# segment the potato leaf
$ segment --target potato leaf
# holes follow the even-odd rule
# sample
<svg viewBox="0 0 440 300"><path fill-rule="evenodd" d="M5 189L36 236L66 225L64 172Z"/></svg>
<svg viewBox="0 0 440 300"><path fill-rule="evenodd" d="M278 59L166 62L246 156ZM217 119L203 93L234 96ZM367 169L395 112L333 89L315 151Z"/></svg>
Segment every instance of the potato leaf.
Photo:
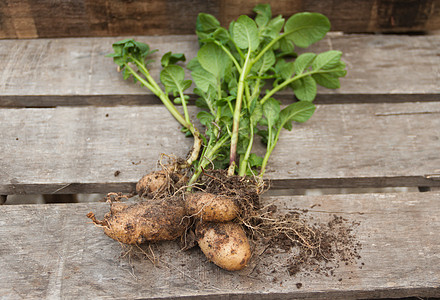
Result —
<svg viewBox="0 0 440 300"><path fill-rule="evenodd" d="M319 73L317 74L313 74L312 76L317 83L322 86L331 89L336 89L340 88L340 82L338 77L334 76L331 75L333 74Z"/></svg>
<svg viewBox="0 0 440 300"><path fill-rule="evenodd" d="M182 53L174 53L174 55L171 51L164 54L161 59L161 63L162 67L165 67L172 64L175 64L180 61L186 61L186 58L184 54Z"/></svg>
<svg viewBox="0 0 440 300"><path fill-rule="evenodd" d="M258 102L255 102L255 107L254 107L252 112L251 113L250 120L253 127L256 127L263 115L263 109L262 105Z"/></svg>
<svg viewBox="0 0 440 300"><path fill-rule="evenodd" d="M268 71L276 62L276 58L274 52L269 50L269 51L266 52L261 59L257 61L257 63L253 66L252 70L261 75Z"/></svg>
<svg viewBox="0 0 440 300"><path fill-rule="evenodd" d="M300 78L297 80L291 83L291 86L293 90L295 95L299 100L304 101L312 101L315 99L317 92L317 85L315 80L310 76L305 76L307 77Z"/></svg>
<svg viewBox="0 0 440 300"><path fill-rule="evenodd" d="M297 58L294 63L294 71L296 75L301 74L308 68L312 65L313 62L317 55L314 53L304 53L297 57Z"/></svg>
<svg viewBox="0 0 440 300"><path fill-rule="evenodd" d="M256 23L252 19L245 15L241 15L234 24L232 38L236 45L241 49L249 49L254 52L259 46L259 38L258 29Z"/></svg>
<svg viewBox="0 0 440 300"><path fill-rule="evenodd" d="M328 19L323 15L319 13L313 13L306 12L302 13L298 13L290 17L287 21L284 27L284 33L287 33L286 38L292 41L296 45L301 48L305 48L318 41L321 40L330 29L330 23Z"/></svg>
<svg viewBox="0 0 440 300"><path fill-rule="evenodd" d="M192 69L191 75L197 87L206 93L210 87L216 89L217 85L217 80L215 76L211 73L205 70L200 64L197 58L198 57L194 57L188 64L187 66L191 71Z"/></svg>
<svg viewBox="0 0 440 300"><path fill-rule="evenodd" d="M226 69L231 62L227 54L216 44L212 43L209 43L205 45L198 51L197 56L198 61L203 68L207 71L214 75L218 79L223 78Z"/></svg>
<svg viewBox="0 0 440 300"><path fill-rule="evenodd" d="M253 10L257 15L255 19L256 24L261 28L262 27L266 26L272 17L272 15L271 8L269 4L259 4L255 6Z"/></svg>
<svg viewBox="0 0 440 300"><path fill-rule="evenodd" d="M212 125L211 124L214 120L214 116L211 114L205 111L202 111L197 114L197 118L199 119L200 123L206 126Z"/></svg>
<svg viewBox="0 0 440 300"><path fill-rule="evenodd" d="M266 37L270 39L275 39L280 33L284 25L285 19L280 15L269 21L269 22L266 26L262 32L262 36Z"/></svg>
<svg viewBox="0 0 440 300"><path fill-rule="evenodd" d="M196 22L196 30L197 32L210 33L215 31L216 29L220 27L220 23L213 15L205 13L199 13Z"/></svg>
<svg viewBox="0 0 440 300"><path fill-rule="evenodd" d="M191 86L191 80L185 80L185 74L184 70L181 66L175 65L169 65L161 71L160 75L160 79L162 83L165 87L167 93L171 93L176 94L187 89Z"/></svg>
<svg viewBox="0 0 440 300"><path fill-rule="evenodd" d="M251 153L248 161L252 168L261 167L263 162L263 157L261 157L255 154L256 153Z"/></svg>
<svg viewBox="0 0 440 300"><path fill-rule="evenodd" d="M315 107L312 102L300 101L289 105L280 112L278 121L277 122L276 127L280 129L283 127L289 130L292 130L292 120L301 123L306 122L313 114L315 110Z"/></svg>
<svg viewBox="0 0 440 300"><path fill-rule="evenodd" d="M339 66L340 60L342 55L341 51L330 50L332 51L328 51L318 54L313 62L312 66L313 70L322 70L320 69L327 70L332 69Z"/></svg>
<svg viewBox="0 0 440 300"><path fill-rule="evenodd" d="M282 79L286 80L292 77L294 73L294 62L286 62L286 61L282 59L280 60L279 60L275 66L275 70L277 75L279 75Z"/></svg>
<svg viewBox="0 0 440 300"><path fill-rule="evenodd" d="M268 127L272 127L277 121L279 117L280 113L280 105L278 101L272 98L271 98L263 104L263 109L265 118L266 118L268 123Z"/></svg>

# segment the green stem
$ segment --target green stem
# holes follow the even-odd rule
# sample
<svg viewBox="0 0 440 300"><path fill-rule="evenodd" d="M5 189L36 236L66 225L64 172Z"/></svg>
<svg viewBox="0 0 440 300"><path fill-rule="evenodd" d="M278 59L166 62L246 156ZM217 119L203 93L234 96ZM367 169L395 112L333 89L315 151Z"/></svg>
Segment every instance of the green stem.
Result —
<svg viewBox="0 0 440 300"><path fill-rule="evenodd" d="M293 82L299 79L310 75L315 73L317 73L313 71L311 72L307 72L293 77L286 80L274 88L265 95L260 101L262 105L273 95L277 92Z"/></svg>
<svg viewBox="0 0 440 300"><path fill-rule="evenodd" d="M331 69L329 70L315 70L300 74L286 80L279 85L274 88L270 91L260 100L261 104L263 104L274 94L288 85L297 80L301 78L309 76L315 74L321 74L334 72L335 71Z"/></svg>
<svg viewBox="0 0 440 300"><path fill-rule="evenodd" d="M253 127L251 123L250 125L250 140L245 154L243 158L240 162L239 173L238 175L240 176L244 176L246 173L248 161L250 156L253 144L254 134Z"/></svg>
<svg viewBox="0 0 440 300"><path fill-rule="evenodd" d="M190 120L188 111L185 98L184 97L183 91L179 89L179 93L182 104L182 105L184 112L186 122L190 124L191 122Z"/></svg>
<svg viewBox="0 0 440 300"><path fill-rule="evenodd" d="M194 138L194 142L190 157L187 160L187 165L191 165L198 158L201 147L203 142L198 131L189 120L189 116L185 106L185 119L173 104L166 94L162 90L159 86L151 76L148 71L143 64L136 60L134 60L139 69L143 75L147 78L148 82L138 74L127 63L126 66L130 71L135 78L152 91L155 95L159 97L162 102L169 111L178 122L184 127L188 129L192 133ZM182 102L183 104L184 102L183 94L181 92Z"/></svg>
<svg viewBox="0 0 440 300"><path fill-rule="evenodd" d="M181 125L190 130L191 130L191 123L188 123L173 104L166 94L165 94L155 82L154 79L152 82L148 82L143 78L136 72L127 64L126 65L127 69L129 69L133 76L144 85L149 89L158 97L159 97L162 102L170 112L173 116ZM153 86L156 84L157 88Z"/></svg>
<svg viewBox="0 0 440 300"><path fill-rule="evenodd" d="M229 136L228 135L224 135L221 139L216 142L212 147L207 147L206 151L201 159L199 164L188 184L190 186L195 183L201 174L208 164L212 162L215 158L219 149L229 140Z"/></svg>
<svg viewBox="0 0 440 300"><path fill-rule="evenodd" d="M273 143L269 143L269 141L268 141L268 145L266 153L264 157L259 176L262 177L265 172L268 161L269 158L277 143L282 127L280 127L277 132L275 138L274 137ZM270 141L270 138L271 134L269 132L269 139Z"/></svg>
<svg viewBox="0 0 440 300"><path fill-rule="evenodd" d="M243 97L244 91L244 87L245 79L250 69L249 64L250 66L250 58L251 50L249 47L246 57L242 72L241 72L238 85L236 103L233 118L233 125L231 141L230 156L230 164L228 170L228 176L232 176L235 172L236 160L237 148L238 140L239 132L238 134L239 127L241 108Z"/></svg>

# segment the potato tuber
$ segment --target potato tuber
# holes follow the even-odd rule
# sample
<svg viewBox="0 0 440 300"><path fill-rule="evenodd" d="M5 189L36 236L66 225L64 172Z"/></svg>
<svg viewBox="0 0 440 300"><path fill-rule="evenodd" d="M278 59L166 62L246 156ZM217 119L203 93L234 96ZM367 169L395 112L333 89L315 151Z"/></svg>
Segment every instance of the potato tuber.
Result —
<svg viewBox="0 0 440 300"><path fill-rule="evenodd" d="M204 222L227 222L232 220L237 217L239 209L238 207L232 198L224 195L215 195L210 193L202 192L196 192L187 195L185 201L185 206L188 215L194 216Z"/></svg>
<svg viewBox="0 0 440 300"><path fill-rule="evenodd" d="M148 241L152 241L173 240L181 236L185 230L187 225L184 221L185 211L182 201L175 199L166 199L161 201L143 202L130 205L117 202L111 203L111 208L109 213L105 215L104 219L100 221L96 219L92 212L88 215L95 223L103 227L105 234L119 242L127 244L139 244Z"/></svg>
<svg viewBox="0 0 440 300"><path fill-rule="evenodd" d="M242 270L247 264L251 257L251 252L249 243L245 233L241 225L233 222L223 223L214 223L209 222L205 223L199 223L196 228L196 236L199 246L208 259L221 268L231 271Z"/></svg>

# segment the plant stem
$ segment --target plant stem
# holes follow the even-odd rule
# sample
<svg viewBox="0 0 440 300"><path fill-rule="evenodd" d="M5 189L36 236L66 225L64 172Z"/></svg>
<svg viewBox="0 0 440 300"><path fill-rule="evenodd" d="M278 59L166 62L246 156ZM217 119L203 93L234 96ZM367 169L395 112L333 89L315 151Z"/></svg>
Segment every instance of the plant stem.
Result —
<svg viewBox="0 0 440 300"><path fill-rule="evenodd" d="M152 81L147 82L147 81L134 71L132 67L127 64L126 65L127 69L129 69L133 76L144 85L153 92L156 96L160 98L160 99L173 116L181 125L190 130L191 126L180 113L168 97L160 88L155 82L153 78L151 78ZM145 73L144 75L147 77Z"/></svg>
<svg viewBox="0 0 440 300"><path fill-rule="evenodd" d="M179 89L179 93L182 104L183 109L184 111L185 119L187 123L191 123L189 116L189 115L186 103L186 99L184 97L183 91Z"/></svg>
<svg viewBox="0 0 440 300"><path fill-rule="evenodd" d="M312 71L311 72L307 72L293 77L286 80L279 85L275 87L264 96L260 101L262 105L273 95L277 92L293 82L299 79L313 74L318 72Z"/></svg>
<svg viewBox="0 0 440 300"><path fill-rule="evenodd" d="M212 162L215 158L219 149L229 140L229 136L228 135L224 135L213 145L214 146L210 145L209 146L204 153L203 158L202 156L198 166L190 180L188 184L190 186L195 183L201 174L208 164Z"/></svg>
<svg viewBox="0 0 440 300"><path fill-rule="evenodd" d="M151 76L148 71L143 64L136 60L134 60L137 66L143 75L147 78L148 82L138 74L127 64L125 65L135 78L152 91L155 95L159 97L162 102L169 111L173 116L181 125L189 130L193 134L194 140L193 148L189 157L187 160L187 165L191 165L198 158L201 147L203 142L197 129L193 125L190 121L188 113L186 108L186 104L184 104L185 117L183 117L168 97L158 85L155 81ZM181 93L182 103L185 101L183 93Z"/></svg>
<svg viewBox="0 0 440 300"><path fill-rule="evenodd" d="M228 176L232 176L235 172L236 160L237 149L238 139L239 134L238 134L240 118L241 108L243 98L244 90L244 85L245 79L249 70L251 49L249 47L246 57L241 74L240 75L238 86L237 93L236 103L233 118L233 125L231 141L230 156L230 164L228 170Z"/></svg>
<svg viewBox="0 0 440 300"><path fill-rule="evenodd" d="M250 122L250 140L245 154L243 158L240 162L239 173L238 175L240 176L244 176L246 173L248 161L250 156L253 144L254 135L253 126Z"/></svg>
<svg viewBox="0 0 440 300"><path fill-rule="evenodd" d="M282 126L277 130L277 131L276 135L273 141L273 142L268 141L268 144L266 153L264 157L259 176L262 177L265 172L268 161L268 160L278 141ZM271 133L269 133L269 141L271 138Z"/></svg>

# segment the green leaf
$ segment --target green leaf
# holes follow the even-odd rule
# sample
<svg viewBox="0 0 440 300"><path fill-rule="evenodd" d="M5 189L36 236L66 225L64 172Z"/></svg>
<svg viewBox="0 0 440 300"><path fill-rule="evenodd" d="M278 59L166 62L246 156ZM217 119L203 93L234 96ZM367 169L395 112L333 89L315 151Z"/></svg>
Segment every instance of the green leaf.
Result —
<svg viewBox="0 0 440 300"><path fill-rule="evenodd" d="M214 31L218 28L220 27L220 23L213 15L204 13L199 13L196 22L196 31L200 32L209 33L213 32Z"/></svg>
<svg viewBox="0 0 440 300"><path fill-rule="evenodd" d="M268 99L263 105L263 112L268 122L268 127L272 127L277 121L279 117L280 111L280 105L278 101L272 98Z"/></svg>
<svg viewBox="0 0 440 300"><path fill-rule="evenodd" d="M259 122L263 115L263 106L257 101L255 106L252 112L250 117L251 125L254 127L256 127L258 122Z"/></svg>
<svg viewBox="0 0 440 300"><path fill-rule="evenodd" d="M197 117L200 121L200 123L208 127L208 125L209 127L214 120L216 118L211 114L210 113L205 111L202 111L197 114Z"/></svg>
<svg viewBox="0 0 440 300"><path fill-rule="evenodd" d="M293 90L295 95L299 100L306 101L312 101L315 99L317 92L317 87L316 82L311 76L308 76L301 78L291 83L291 86Z"/></svg>
<svg viewBox="0 0 440 300"><path fill-rule="evenodd" d="M216 40L223 44L225 44L230 40L230 36L229 33L225 28L221 27L220 27L213 32L212 37Z"/></svg>
<svg viewBox="0 0 440 300"><path fill-rule="evenodd" d="M294 71L296 75L298 75L302 73L308 68L312 65L313 62L316 57L316 54L312 53L304 53L297 57L297 58L294 63Z"/></svg>
<svg viewBox="0 0 440 300"><path fill-rule="evenodd" d="M267 37L271 39L275 39L280 33L283 27L285 20L281 15L280 15L269 21L269 22L262 32L262 36Z"/></svg>
<svg viewBox="0 0 440 300"><path fill-rule="evenodd" d="M324 87L331 89L336 89L340 88L340 83L339 78L331 75L332 74L320 73L316 73L318 74L313 74L312 76L318 84Z"/></svg>
<svg viewBox="0 0 440 300"><path fill-rule="evenodd" d="M165 86L167 93L178 93L179 91L183 91L188 88L191 84L191 80L185 80L185 74L184 70L181 66L175 65L169 65L160 72L160 79L162 83Z"/></svg>
<svg viewBox="0 0 440 300"><path fill-rule="evenodd" d="M250 134L250 130L249 127L250 123L250 119L248 115L247 117L240 118L239 131L239 135L240 135L246 138L249 138ZM247 151L245 147L243 152Z"/></svg>
<svg viewBox="0 0 440 300"><path fill-rule="evenodd" d="M261 59L256 62L253 67L252 70L256 72L260 75L264 74L266 72L275 64L276 60L275 53L274 55L273 51L270 50L266 52Z"/></svg>
<svg viewBox="0 0 440 300"><path fill-rule="evenodd" d="M174 55L171 51L164 54L161 59L161 63L162 67L165 67L169 65L174 64L180 61L185 61L186 59L184 54L180 53L174 53Z"/></svg>
<svg viewBox="0 0 440 300"><path fill-rule="evenodd" d="M330 23L328 19L324 15L317 13L313 13L306 12L302 13L298 13L290 17L287 21L284 27L284 33L288 34L285 38L292 40L294 44L301 48L305 48L318 41L321 40L330 29Z"/></svg>
<svg viewBox="0 0 440 300"><path fill-rule="evenodd" d="M202 68L201 68L191 72L191 75L195 83L202 91L207 92L210 86L214 88L216 88L217 84L217 80L213 74L209 72Z"/></svg>
<svg viewBox="0 0 440 300"><path fill-rule="evenodd" d="M287 37L283 37L285 38L281 38L278 42L278 46L279 50L283 53L294 53L294 46L291 40L287 39Z"/></svg>
<svg viewBox="0 0 440 300"><path fill-rule="evenodd" d="M279 60L275 66L275 70L277 75L279 75L282 79L286 80L292 77L294 73L294 63L292 62L288 62L288 64L285 60L281 59L282 60Z"/></svg>
<svg viewBox="0 0 440 300"><path fill-rule="evenodd" d="M217 80L215 76L211 73L205 70L200 64L197 58L198 57L194 57L187 65L188 69L192 70L191 75L197 87L201 90L206 93L210 87L216 88L217 86Z"/></svg>
<svg viewBox="0 0 440 300"><path fill-rule="evenodd" d="M284 127L290 131L292 128L292 120L301 123L306 122L313 114L315 110L315 107L312 102L300 101L289 105L281 111L279 115L279 119L277 123L277 128Z"/></svg>
<svg viewBox="0 0 440 300"><path fill-rule="evenodd" d="M230 59L226 53L217 45L213 43L208 43L199 50L197 54L197 58L201 66L206 70L214 75L217 79L223 78L227 66L231 63Z"/></svg>
<svg viewBox="0 0 440 300"><path fill-rule="evenodd" d="M241 49L249 49L253 51L257 49L259 45L259 38L258 29L254 21L246 15L243 15L238 18L233 27L233 32L232 36L233 40L237 46Z"/></svg>
<svg viewBox="0 0 440 300"><path fill-rule="evenodd" d="M272 15L271 8L269 4L259 4L255 6L253 10L258 15L255 17L255 21L256 23L259 27L263 27L268 24L268 23L272 17Z"/></svg>
<svg viewBox="0 0 440 300"><path fill-rule="evenodd" d="M334 68L339 66L342 53L341 51L332 50L330 51L329 51L318 54L313 62L312 66L313 70L322 70L320 69L326 70Z"/></svg>
<svg viewBox="0 0 440 300"><path fill-rule="evenodd" d="M249 157L248 162L251 166L251 168L260 167L262 166L263 161L263 157L261 157L255 154L256 153L251 153Z"/></svg>

